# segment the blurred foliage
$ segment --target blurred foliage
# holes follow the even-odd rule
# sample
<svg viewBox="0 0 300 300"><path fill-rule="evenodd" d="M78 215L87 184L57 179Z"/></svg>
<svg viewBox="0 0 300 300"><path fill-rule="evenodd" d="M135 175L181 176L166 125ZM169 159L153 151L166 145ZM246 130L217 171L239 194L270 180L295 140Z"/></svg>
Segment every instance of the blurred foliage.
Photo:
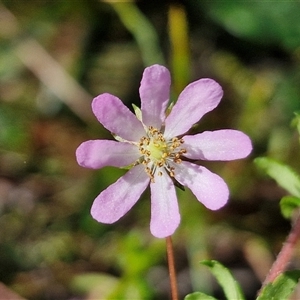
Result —
<svg viewBox="0 0 300 300"><path fill-rule="evenodd" d="M75 112L90 111L90 100L99 93L108 92L119 96L131 109L131 103L139 104L138 86L145 64L164 61L180 81L209 77L219 81L224 90L224 97L219 107L203 118L193 131L229 128L243 130L253 141L254 151L249 159L225 163L205 163L209 168L222 176L229 185L231 197L227 206L216 212L207 211L196 200L190 191L178 191L182 221L173 238L181 298L195 289L223 300L224 296L207 269L197 263L204 259L216 259L229 268L245 292L246 299L253 299L260 284L290 227L290 223L280 215L279 200L287 193L273 181L258 173L251 159L264 155L283 162L300 173L299 138L290 124L295 112L300 110L300 32L299 5L298 1L176 1L140 1L130 4L131 11L121 3L115 5L99 1L2 0L0 6L0 280L27 299L41 300L66 299L167 299L169 294L168 272L166 262L164 240L155 239L149 232L150 209L149 190L126 216L113 225L99 224L90 217L89 210L96 195L125 172L110 167L97 171L78 167L75 158L75 150L82 141L89 139L110 138L110 134L92 117L88 119ZM85 97L74 102L75 110L64 97L75 93L69 85L60 86L64 81L52 76L41 79L41 72L47 67L37 48L28 53L20 51L33 40L65 71L64 76L71 76L85 93ZM185 30L181 34L177 31L172 35L189 45L183 52L174 52L168 21L171 5ZM24 56L40 62L37 71L24 64ZM57 95L50 86L53 81L64 93ZM300 253L296 254L292 266L300 264ZM184 56L185 66L180 68L180 55ZM188 65L188 74L179 74ZM129 22L133 12L136 19Z"/></svg>
<svg viewBox="0 0 300 300"><path fill-rule="evenodd" d="M255 163L256 163L258 167L265 171L270 177L277 181L278 185L285 189L292 195L298 197L300 197L300 179L299 175L288 166L281 163L273 159L265 157L260 157L255 159Z"/></svg>
<svg viewBox="0 0 300 300"><path fill-rule="evenodd" d="M208 13L215 21L219 23L232 34L241 38L247 39L257 43L268 45L280 46L289 50L294 50L300 46L300 22L298 16L298 12L300 8L300 3L293 1L287 1L283 3L276 1L271 1L263 0L261 1L240 1L237 3L233 4L227 1L206 1L204 5Z"/></svg>
<svg viewBox="0 0 300 300"><path fill-rule="evenodd" d="M272 282L263 287L258 296L255 300L285 300L289 299L295 288L298 283L300 276L300 270L294 270L292 271L287 271L281 274ZM213 260L208 260L201 262L209 267L216 278L218 282L223 289L226 299L229 300L233 299L240 300L244 300L244 296L238 283L233 277L229 270L222 265L218 262ZM211 296L205 294L201 292L195 292L187 295L184 299L187 300L218 300Z"/></svg>

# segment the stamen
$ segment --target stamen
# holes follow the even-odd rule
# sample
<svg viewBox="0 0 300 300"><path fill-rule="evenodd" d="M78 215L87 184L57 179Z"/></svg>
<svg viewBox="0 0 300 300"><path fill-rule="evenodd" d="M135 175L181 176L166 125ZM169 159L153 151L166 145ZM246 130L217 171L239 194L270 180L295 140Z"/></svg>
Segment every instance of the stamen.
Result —
<svg viewBox="0 0 300 300"><path fill-rule="evenodd" d="M175 137L169 140L166 140L162 132L150 125L148 128L147 136L142 137L137 145L142 156L136 163L142 163L145 167L145 171L150 178L151 182L154 182L155 173L158 176L163 176L162 170L156 170L159 168L164 168L171 178L175 176L175 167L171 167L172 163L179 164L182 162L181 156L187 152L186 149L182 148L181 147L184 142L182 138Z"/></svg>

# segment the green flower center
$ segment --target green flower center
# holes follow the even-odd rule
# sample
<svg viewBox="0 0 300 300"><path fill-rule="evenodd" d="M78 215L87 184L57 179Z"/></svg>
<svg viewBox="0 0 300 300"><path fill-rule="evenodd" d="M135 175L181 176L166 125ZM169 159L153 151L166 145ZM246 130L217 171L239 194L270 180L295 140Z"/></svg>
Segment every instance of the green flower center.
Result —
<svg viewBox="0 0 300 300"><path fill-rule="evenodd" d="M150 159L154 161L160 161L169 154L168 153L167 151L168 149L166 142L162 140L158 139L150 139L149 145L145 147L150 153Z"/></svg>
<svg viewBox="0 0 300 300"><path fill-rule="evenodd" d="M176 137L170 140L166 140L161 132L157 129L151 126L148 129L147 136L142 137L138 145L141 155L140 162L145 165L145 170L151 179L152 182L154 182L154 175L156 171L159 176L163 174L160 168L164 168L172 178L175 174L172 162L181 163L181 158L182 154L186 153L186 149L182 148L183 140Z"/></svg>

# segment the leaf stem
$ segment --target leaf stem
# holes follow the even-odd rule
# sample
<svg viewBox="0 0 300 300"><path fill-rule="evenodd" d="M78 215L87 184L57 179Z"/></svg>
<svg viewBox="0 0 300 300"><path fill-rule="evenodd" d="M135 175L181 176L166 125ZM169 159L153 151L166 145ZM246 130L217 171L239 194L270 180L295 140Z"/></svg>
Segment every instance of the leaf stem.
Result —
<svg viewBox="0 0 300 300"><path fill-rule="evenodd" d="M177 284L175 267L174 258L173 246L171 236L167 236L166 239L167 255L168 261L169 273L171 289L172 300L178 300L178 291Z"/></svg>
<svg viewBox="0 0 300 300"><path fill-rule="evenodd" d="M285 271L289 262L290 262L294 249L298 240L300 236L300 217L298 217L287 238L280 252L277 257L266 278L263 284L263 287L267 285L269 283L274 281L278 275L279 275Z"/></svg>

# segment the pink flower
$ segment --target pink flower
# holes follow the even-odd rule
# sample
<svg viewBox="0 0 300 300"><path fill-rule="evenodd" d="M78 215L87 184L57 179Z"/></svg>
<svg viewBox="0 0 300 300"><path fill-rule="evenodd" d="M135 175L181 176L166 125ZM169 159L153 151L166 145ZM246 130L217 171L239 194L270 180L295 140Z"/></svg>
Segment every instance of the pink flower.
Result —
<svg viewBox="0 0 300 300"><path fill-rule="evenodd" d="M110 94L101 94L92 101L92 109L99 122L114 135L117 141L109 140L91 140L81 143L76 152L77 161L81 166L94 169L98 169L106 166L123 167L130 166L129 171L97 196L92 206L91 211L93 218L99 222L111 224L117 221L129 211L138 200L149 184L151 192L151 215L150 230L153 235L160 238L172 235L180 223L180 216L174 183L188 187L202 204L212 210L217 210L227 203L229 193L227 185L221 178L204 167L191 162L195 160L213 160L228 161L246 157L252 150L251 142L247 135L239 131L229 129L213 131L208 131L194 135L184 135L203 115L212 110L219 104L223 94L221 86L212 79L200 79L188 85L182 92L170 113L166 117L166 110L168 105L171 80L169 70L159 64L145 68L140 86L141 109L135 108L136 116L124 105L120 99Z"/></svg>

